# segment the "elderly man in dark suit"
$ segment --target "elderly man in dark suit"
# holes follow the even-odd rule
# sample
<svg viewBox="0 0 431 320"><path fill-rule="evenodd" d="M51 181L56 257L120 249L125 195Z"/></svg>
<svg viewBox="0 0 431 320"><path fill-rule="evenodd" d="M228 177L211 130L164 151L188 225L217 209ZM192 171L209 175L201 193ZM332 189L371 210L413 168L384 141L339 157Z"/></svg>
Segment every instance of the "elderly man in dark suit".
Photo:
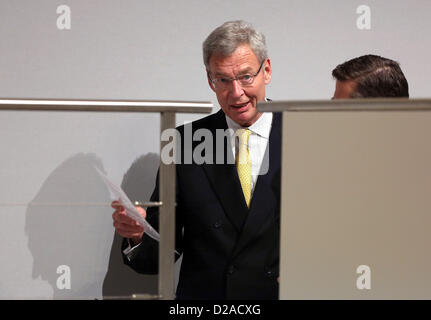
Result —
<svg viewBox="0 0 431 320"><path fill-rule="evenodd" d="M203 43L203 54L209 86L216 94L221 111L182 127L177 128L183 140L188 137L184 134L189 128L194 134L198 130L207 130L214 139L211 150L206 150L205 163L197 162L195 158L189 163L184 163L184 154L194 151L197 145L196 141L191 141L191 150L180 144L182 158L176 165L177 178L176 195L176 249L183 257L176 295L178 299L278 299L279 241L281 120L279 114L261 113L257 110L257 102L266 100L265 87L270 83L272 71L266 48L265 37L245 21L229 21L215 29ZM123 248L124 262L140 273L156 273L158 268L157 251L157 242L145 235L145 230L126 215L123 207L117 202L113 202L114 213L113 218L116 231L124 237ZM141 208L141 213L153 226L158 227L157 209L151 208L146 212ZM223 154L220 158L220 150L214 147L221 142L216 140L218 130L223 130ZM151 200L157 200L159 190L157 184Z"/></svg>

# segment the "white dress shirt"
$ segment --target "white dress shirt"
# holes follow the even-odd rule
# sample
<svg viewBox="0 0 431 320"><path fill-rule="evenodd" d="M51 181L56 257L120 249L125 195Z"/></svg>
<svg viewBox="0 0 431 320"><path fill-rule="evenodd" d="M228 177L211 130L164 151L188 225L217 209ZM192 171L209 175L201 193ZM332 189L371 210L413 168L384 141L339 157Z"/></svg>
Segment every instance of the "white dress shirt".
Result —
<svg viewBox="0 0 431 320"><path fill-rule="evenodd" d="M269 157L264 157L267 146L272 125L273 114L269 112L264 112L257 121L248 128L251 132L248 145L251 163L251 198L252 196L257 182L258 176L267 172L269 163L268 164ZM226 120L230 133L235 132L240 129L244 129L246 128L239 125L226 115ZM231 138L232 152L235 157L239 149L238 144L239 140L235 134L230 134Z"/></svg>

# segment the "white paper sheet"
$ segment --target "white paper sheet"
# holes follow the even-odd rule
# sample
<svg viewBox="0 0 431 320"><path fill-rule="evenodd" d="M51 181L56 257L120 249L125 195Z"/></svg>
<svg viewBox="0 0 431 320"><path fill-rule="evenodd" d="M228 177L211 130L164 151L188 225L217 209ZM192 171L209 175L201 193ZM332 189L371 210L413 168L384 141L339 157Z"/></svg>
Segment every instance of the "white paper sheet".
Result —
<svg viewBox="0 0 431 320"><path fill-rule="evenodd" d="M125 209L127 215L136 221L145 228L145 233L152 238L157 241L161 240L160 239L159 233L147 222L137 210L131 201L122 189L114 183L101 171L96 167L95 167L98 172L102 178L104 182L114 199L120 202L120 203Z"/></svg>

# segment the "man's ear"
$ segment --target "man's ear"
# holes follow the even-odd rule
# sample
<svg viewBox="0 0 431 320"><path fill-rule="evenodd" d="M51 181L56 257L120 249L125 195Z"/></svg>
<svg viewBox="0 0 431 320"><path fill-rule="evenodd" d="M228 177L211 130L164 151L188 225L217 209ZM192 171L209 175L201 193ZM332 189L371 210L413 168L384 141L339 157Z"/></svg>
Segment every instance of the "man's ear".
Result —
<svg viewBox="0 0 431 320"><path fill-rule="evenodd" d="M206 70L207 77L208 83L211 89L215 92L215 88L211 80L210 75L208 70Z"/></svg>
<svg viewBox="0 0 431 320"><path fill-rule="evenodd" d="M272 76L272 69L270 59L268 59L270 58L266 59L263 71L264 71L264 81L265 85L269 84L271 80Z"/></svg>

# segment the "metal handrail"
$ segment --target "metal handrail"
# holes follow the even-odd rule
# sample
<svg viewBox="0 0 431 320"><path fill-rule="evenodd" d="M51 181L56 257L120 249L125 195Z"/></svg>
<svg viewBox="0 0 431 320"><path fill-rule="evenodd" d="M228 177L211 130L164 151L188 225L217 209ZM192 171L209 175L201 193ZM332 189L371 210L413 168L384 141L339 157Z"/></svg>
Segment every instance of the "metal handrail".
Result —
<svg viewBox="0 0 431 320"><path fill-rule="evenodd" d="M278 112L284 112L282 111L293 112L320 111L418 111L431 110L431 99L419 99L397 98L368 98L366 99L346 99L324 100L290 100L263 102L258 102L258 110L265 112L269 111Z"/></svg>
<svg viewBox="0 0 431 320"><path fill-rule="evenodd" d="M0 101L0 110L16 110L39 111L71 111L104 112L148 112L152 113L156 112L195 113L210 113L213 106L212 102L190 101L157 101L125 100L83 100L73 99L69 100L61 99L16 99L2 98Z"/></svg>
<svg viewBox="0 0 431 320"><path fill-rule="evenodd" d="M0 102L0 110L29 111L62 111L85 112L128 112L161 113L160 124L161 134L165 129L175 128L175 113L210 113L214 105L210 102L174 101L151 101L129 100L85 100L45 99L24 99L2 98ZM175 250L175 179L176 173L174 164L164 164L162 160L160 164L159 187L159 202L134 203L138 205L159 206L159 231L160 235L159 252L159 268L158 295L133 294L130 299L173 299L175 295L175 274L174 270L175 258L174 254ZM160 152L168 142L161 140Z"/></svg>

